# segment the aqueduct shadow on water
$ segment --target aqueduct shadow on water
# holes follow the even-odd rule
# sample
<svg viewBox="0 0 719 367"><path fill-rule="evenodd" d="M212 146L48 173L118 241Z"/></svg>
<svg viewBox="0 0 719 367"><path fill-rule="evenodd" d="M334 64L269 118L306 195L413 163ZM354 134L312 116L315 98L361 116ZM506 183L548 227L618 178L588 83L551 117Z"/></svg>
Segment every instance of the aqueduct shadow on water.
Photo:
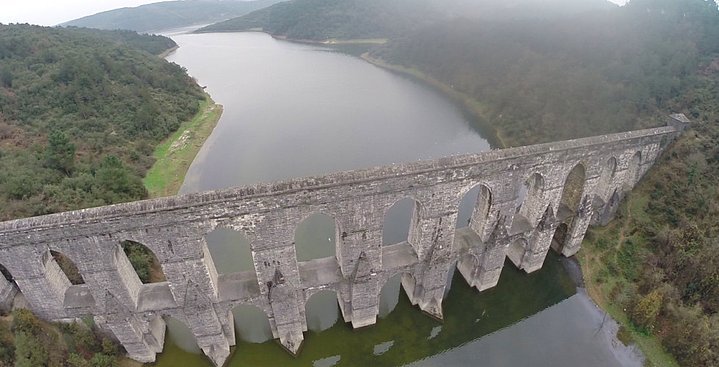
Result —
<svg viewBox="0 0 719 367"><path fill-rule="evenodd" d="M550 247L569 257L578 251L589 224L605 224L613 215L622 197L629 191L688 122L683 115L672 115L665 127L402 164L259 185L115 205L0 223L0 263L6 271L0 281L0 300L11 300L19 289L37 314L52 321L92 315L96 324L116 337L133 359L150 363L163 348L166 316L187 324L204 353L218 366L225 362L236 339L232 309L244 305L257 308L268 316L272 333L290 352L298 351L307 327L304 304L317 292L333 291L338 297L342 318L357 328L375 324L379 310L379 294L386 281L402 273L402 285L414 305L440 319L447 276L456 265L467 282L481 291L496 286L506 257L526 272L539 270ZM205 236L219 229L240 232L249 241L253 270L219 273L206 244ZM318 215L335 223L334 256L308 259L297 255L294 237L300 223ZM161 265L165 281L142 283L122 247L129 242L150 248ZM406 198L414 202L406 239L396 243L383 243L383 219L392 206ZM456 221L461 198L470 191L478 197L468 224L460 225ZM56 253L74 263L83 282L71 282L58 265Z"/></svg>

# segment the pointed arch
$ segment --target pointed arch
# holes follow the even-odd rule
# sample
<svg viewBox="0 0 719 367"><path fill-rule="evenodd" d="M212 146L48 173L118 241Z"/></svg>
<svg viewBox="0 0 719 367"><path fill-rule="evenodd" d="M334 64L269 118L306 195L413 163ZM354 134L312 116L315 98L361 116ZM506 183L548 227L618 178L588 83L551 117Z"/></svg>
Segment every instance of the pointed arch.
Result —
<svg viewBox="0 0 719 367"><path fill-rule="evenodd" d="M399 289L404 288L404 291L408 298L412 298L409 292L413 290L415 282L414 277L408 272L404 272L395 274L386 280L380 291L379 298L379 311L378 318L385 318L395 309L399 302L401 290ZM410 291L404 287L404 283L410 286Z"/></svg>
<svg viewBox="0 0 719 367"><path fill-rule="evenodd" d="M601 170L599 182L597 186L596 193L602 201L608 200L609 191L611 188L613 180L616 175L617 169L618 164L616 158L610 157L604 164Z"/></svg>
<svg viewBox="0 0 719 367"><path fill-rule="evenodd" d="M382 234L382 245L390 245L406 241L410 243L410 234L413 228L419 221L420 216L419 213L421 209L419 203L414 199L409 196L395 202L395 203L385 211Z"/></svg>
<svg viewBox="0 0 719 367"><path fill-rule="evenodd" d="M297 225L294 234L294 239L297 261L301 262L324 258L337 256L336 246L337 242L339 227L335 219L323 213L313 213Z"/></svg>
<svg viewBox="0 0 719 367"><path fill-rule="evenodd" d="M166 281L166 277L163 271L160 261L151 249L139 242L129 240L121 241L121 246L125 255L128 259L138 277L143 284L156 283Z"/></svg>
<svg viewBox="0 0 719 367"><path fill-rule="evenodd" d="M551 246L556 252L561 254L565 246L566 246L569 234L569 226L565 223L561 223L556 229L554 233L552 241Z"/></svg>
<svg viewBox="0 0 719 367"><path fill-rule="evenodd" d="M319 332L328 329L334 325L339 319L340 314L339 305L340 300L336 291L331 289L325 289L311 295L307 300L305 304L305 313L308 330Z"/></svg>
<svg viewBox="0 0 719 367"><path fill-rule="evenodd" d="M456 228L462 228L468 226L480 234L486 232L492 203L492 194L490 188L484 184L477 184L465 194L460 201L456 225Z"/></svg>
<svg viewBox="0 0 719 367"><path fill-rule="evenodd" d="M517 268L522 268L524 258L526 251L528 247L528 243L526 239L522 238L518 238L511 243L507 251L507 255Z"/></svg>
<svg viewBox="0 0 719 367"><path fill-rule="evenodd" d="M454 280L455 275L459 269L458 268L459 261L455 261L450 264L450 265L447 272L446 277L445 287L442 300L443 298L447 296L452 286L452 284ZM441 307L441 299L439 303Z"/></svg>
<svg viewBox="0 0 719 367"><path fill-rule="evenodd" d="M627 186L627 190L631 189L640 179L641 173L642 155L641 151L637 151L632 157L629 162L627 170L627 175L625 181L625 185Z"/></svg>
<svg viewBox="0 0 719 367"><path fill-rule="evenodd" d="M184 351L196 354L202 353L202 351L198 344L197 340L191 329L182 321L171 316L164 316L163 318L167 327L168 335L172 343Z"/></svg>
<svg viewBox="0 0 719 367"><path fill-rule="evenodd" d="M544 199L545 181L543 176L538 173L534 173L529 176L519 190L516 201L519 203L517 207L516 212L526 219L532 227L536 224L542 209Z"/></svg>
<svg viewBox="0 0 719 367"><path fill-rule="evenodd" d="M476 269L479 267L479 258L474 254L468 252L461 256L456 266L462 276L469 285L473 287L473 277L474 279Z"/></svg>
<svg viewBox="0 0 719 367"><path fill-rule="evenodd" d="M596 208L599 213L599 224L604 225L608 224L614 214L618 208L619 204L621 200L621 194L618 189L614 189L612 193L609 197L608 202L604 206Z"/></svg>
<svg viewBox="0 0 719 367"><path fill-rule="evenodd" d="M54 250L50 250L50 254L52 259L62 271L68 280L72 285L77 285L86 284L83 277L75 263L68 257L62 253ZM45 263L47 268L51 264L48 257Z"/></svg>
<svg viewBox="0 0 719 367"><path fill-rule="evenodd" d="M576 214L582 200L586 181L586 170L584 164L579 163L573 167L567 175L562 190L562 195L560 200L560 204L558 212L558 216L560 219L568 217L571 217ZM561 212L566 211L566 213Z"/></svg>
<svg viewBox="0 0 719 367"><path fill-rule="evenodd" d="M261 343L273 339L270 322L268 316L263 310L256 306L249 304L241 304L236 306L230 311L230 315L234 321L235 333L236 340L252 343Z"/></svg>

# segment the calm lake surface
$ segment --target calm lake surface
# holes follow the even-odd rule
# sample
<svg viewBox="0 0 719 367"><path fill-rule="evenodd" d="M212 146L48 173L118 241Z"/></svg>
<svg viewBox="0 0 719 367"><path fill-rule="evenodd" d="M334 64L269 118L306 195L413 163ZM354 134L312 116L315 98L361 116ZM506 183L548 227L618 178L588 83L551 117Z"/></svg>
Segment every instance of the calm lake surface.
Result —
<svg viewBox="0 0 719 367"><path fill-rule="evenodd" d="M373 66L357 58L320 47L279 41L261 33L171 35L181 47L167 59L184 66L224 109L223 117L191 166L181 191L187 193L408 161L484 151L490 148L473 121L456 104L424 85ZM481 293L468 287L457 271L448 281L452 286L444 300L445 322L437 322L410 305L396 278L383 287L378 325L356 331L342 322L334 293L320 293L307 303L308 330L300 355L294 359L272 340L266 316L252 307L234 309L239 342L229 366L396 366L409 364L419 366L456 366L480 363L484 366L641 366L631 351L613 347L601 313L577 290L556 256L550 255L543 270L528 276L507 263L498 287ZM249 244L241 233L219 229L207 236L208 246L220 274L252 269ZM330 218L317 214L298 225L295 236L299 259L334 256L334 221ZM158 357L158 366L211 366L208 360L200 354L189 330L176 320L168 320L169 334L164 353ZM396 243L406 239L413 202L406 200L394 205L385 219L384 243ZM461 202L458 226L466 225L478 192L472 191ZM303 246L322 242L325 246Z"/></svg>

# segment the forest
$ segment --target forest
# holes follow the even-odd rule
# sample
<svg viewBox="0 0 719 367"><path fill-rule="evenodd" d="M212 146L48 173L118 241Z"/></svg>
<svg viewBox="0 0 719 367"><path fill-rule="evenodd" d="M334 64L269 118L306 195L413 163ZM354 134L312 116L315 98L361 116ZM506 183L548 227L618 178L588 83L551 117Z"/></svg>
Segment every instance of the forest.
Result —
<svg viewBox="0 0 719 367"><path fill-rule="evenodd" d="M158 143L197 113L205 94L181 66L167 62L156 55L177 46L171 39L159 36L140 35L129 31L106 31L72 28L49 28L27 25L0 25L0 220L4 220L143 199L148 197L142 178L154 161L152 154ZM117 365L120 348L96 330L91 321L69 324L50 324L40 320L27 310L17 309L8 317L0 318L0 366L39 366L108 367ZM149 280L153 260L145 252L130 245L123 245L133 265L145 282ZM52 254L73 283L81 280L76 268L61 255Z"/></svg>
<svg viewBox="0 0 719 367"><path fill-rule="evenodd" d="M202 91L181 67L154 56L176 45L171 39L158 36L141 36L133 32L48 28L24 25L0 26L0 219L5 220L147 198L141 179L153 163L152 152L158 142L176 130L180 124L195 114L204 95Z"/></svg>

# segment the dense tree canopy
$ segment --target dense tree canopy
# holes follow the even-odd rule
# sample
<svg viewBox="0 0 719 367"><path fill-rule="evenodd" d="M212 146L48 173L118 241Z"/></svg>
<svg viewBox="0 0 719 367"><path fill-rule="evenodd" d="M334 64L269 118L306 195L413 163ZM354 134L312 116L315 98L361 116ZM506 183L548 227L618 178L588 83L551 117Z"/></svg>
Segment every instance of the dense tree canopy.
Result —
<svg viewBox="0 0 719 367"><path fill-rule="evenodd" d="M140 179L153 162L151 154L155 145L197 112L199 102L204 96L201 90L182 68L154 56L176 45L166 37L141 35L126 31L98 31L86 29L47 28L25 25L0 25L0 220L140 199L147 196Z"/></svg>
<svg viewBox="0 0 719 367"><path fill-rule="evenodd" d="M656 123L666 113L667 103L695 80L694 76L702 56L719 50L717 30L716 7L705 1L668 1L666 6L657 1L634 0L625 7L579 14L571 17L541 17L530 19L477 22L472 19L457 19L425 28L413 34L391 42L372 54L389 62L419 69L471 96L487 107L486 117L494 122L506 142L516 145L628 130Z"/></svg>

